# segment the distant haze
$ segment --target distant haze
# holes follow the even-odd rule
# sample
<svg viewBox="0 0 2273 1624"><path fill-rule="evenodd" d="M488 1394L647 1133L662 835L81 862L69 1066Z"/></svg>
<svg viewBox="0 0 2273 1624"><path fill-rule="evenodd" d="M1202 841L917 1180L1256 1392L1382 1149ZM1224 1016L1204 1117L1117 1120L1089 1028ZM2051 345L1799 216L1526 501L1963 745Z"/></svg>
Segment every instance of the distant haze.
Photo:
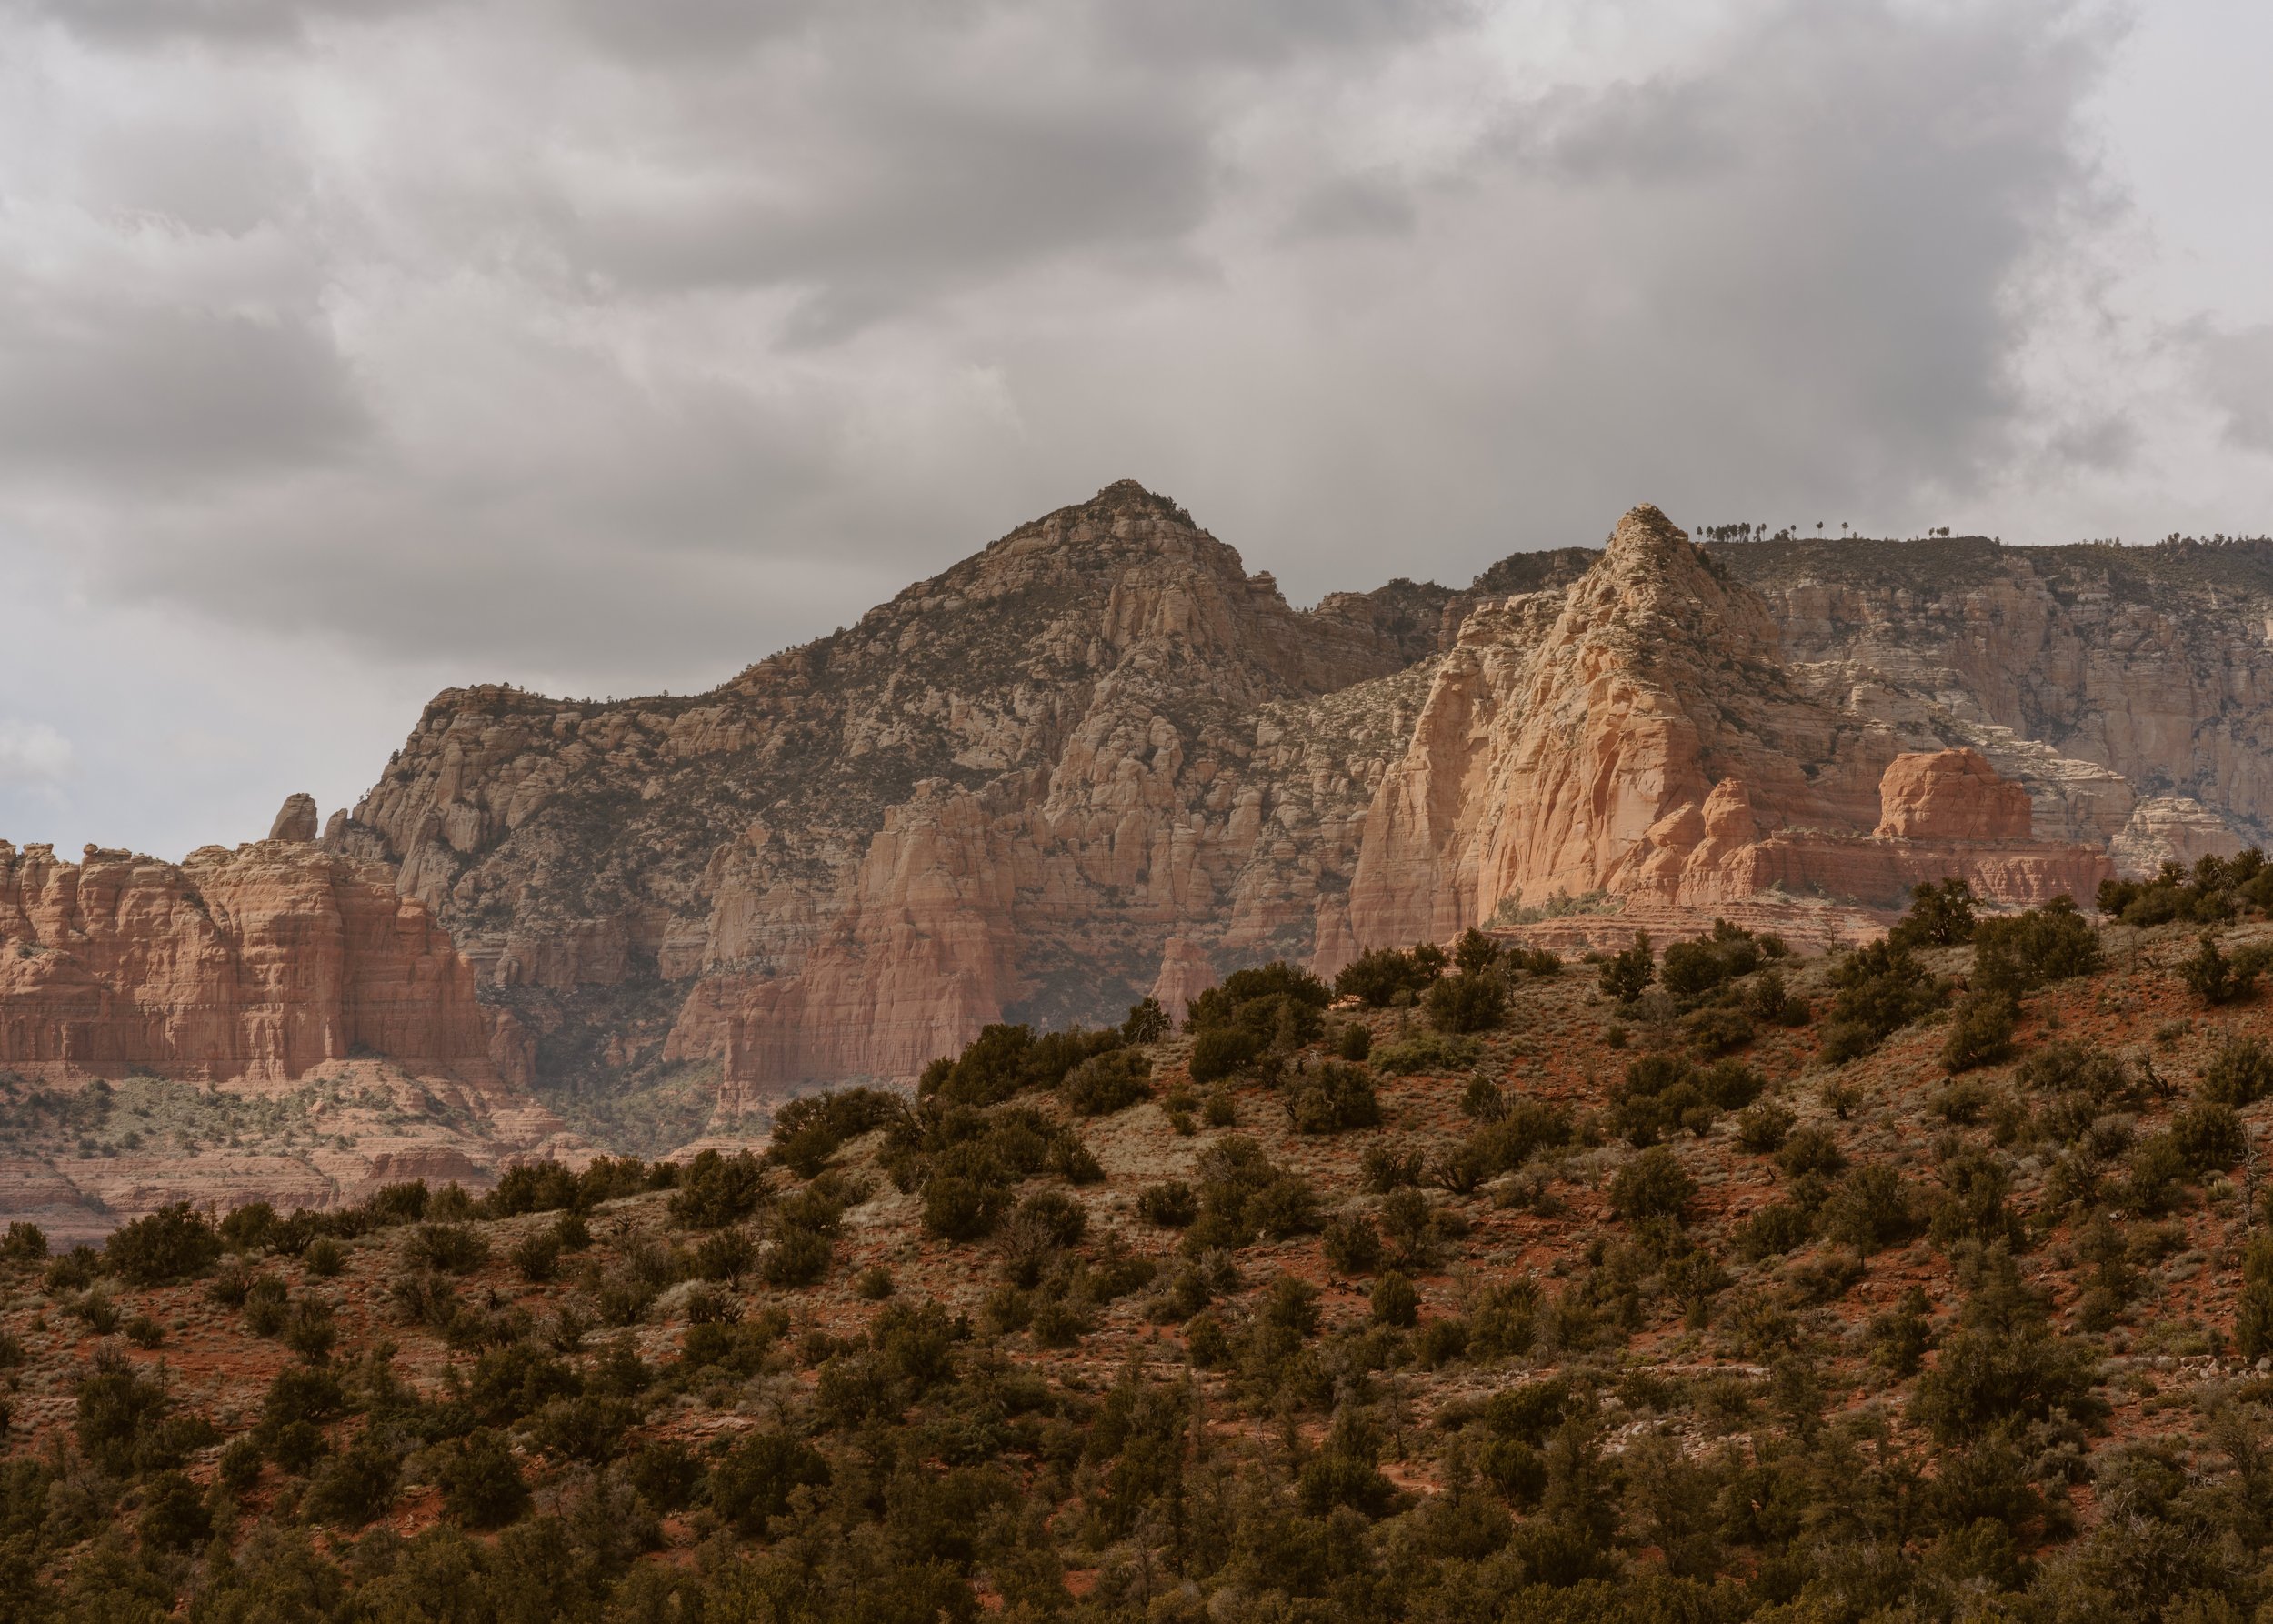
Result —
<svg viewBox="0 0 2273 1624"><path fill-rule="evenodd" d="M338 807L371 780L436 687L488 679L583 696L699 687L841 622L1025 520L1126 476L1173 496L1298 601L1401 574L1461 583L1509 550L1599 541L1622 509L1647 498L1687 526L1743 521L1905 535L1944 524L2026 543L2273 528L2273 211L2262 207L2261 67L2273 57L2273 11L2233 4L1797 4L1136 0L953 5L896 0L0 0L0 837L183 850L258 837L288 790Z"/></svg>

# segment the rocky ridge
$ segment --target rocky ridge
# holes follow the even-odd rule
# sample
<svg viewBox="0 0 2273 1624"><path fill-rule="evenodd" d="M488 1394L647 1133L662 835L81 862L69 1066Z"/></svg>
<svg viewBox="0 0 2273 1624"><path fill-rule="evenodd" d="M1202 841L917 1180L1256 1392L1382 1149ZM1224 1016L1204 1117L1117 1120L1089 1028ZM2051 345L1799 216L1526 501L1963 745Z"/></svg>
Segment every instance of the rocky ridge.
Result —
<svg viewBox="0 0 2273 1624"><path fill-rule="evenodd" d="M321 848L423 907L477 978L492 1060L574 1118L701 1098L726 1130L800 1088L848 1077L905 1078L991 1020L1099 1021L1149 992L1176 1008L1235 966L1285 956L1329 973L1365 948L1485 925L1572 947L1688 927L1717 913L1818 945L1870 933L1910 883L1961 872L1988 897L2018 905L2258 838L2273 811L2265 747L2273 728L2273 564L2250 548L2004 548L1987 542L1692 544L1655 508L1629 513L1607 547L1514 555L1459 591L1404 580L1298 610L1168 499L1126 481L1016 531L830 637L764 660L709 694L595 704L486 686L438 695L370 794L325 826ZM125 1033L95 1041L187 1076L208 1060ZM315 807L293 802L273 831L287 847L314 832Z"/></svg>

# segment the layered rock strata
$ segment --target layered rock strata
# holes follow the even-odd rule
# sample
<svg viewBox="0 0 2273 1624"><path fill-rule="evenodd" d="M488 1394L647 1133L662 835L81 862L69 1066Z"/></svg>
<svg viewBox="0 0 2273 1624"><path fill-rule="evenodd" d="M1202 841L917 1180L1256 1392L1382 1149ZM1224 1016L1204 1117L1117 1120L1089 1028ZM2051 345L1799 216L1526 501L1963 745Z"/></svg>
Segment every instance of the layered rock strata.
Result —
<svg viewBox="0 0 2273 1624"><path fill-rule="evenodd" d="M1967 707L1865 667L1821 636L1794 662L1774 600L1697 549L1654 509L1630 515L1607 551L1517 555L1459 593L1404 581L1298 611L1173 504L1126 482L1021 528L834 636L766 660L711 694L596 706L488 687L441 695L377 787L324 836L326 849L381 857L452 931L548 1084L591 1088L715 1067L726 1118L815 1080L908 1075L990 1019L1104 1020L1147 992L1179 1004L1236 964L1286 954L1329 972L1367 947L1524 917L1575 899L1678 920L1715 910L1839 904L1844 932L1920 879L1959 871L2013 902L2091 887L2133 798L2119 774L2015 734L1989 706ZM1899 768L1882 809L1881 779L1905 755L1974 754Z"/></svg>

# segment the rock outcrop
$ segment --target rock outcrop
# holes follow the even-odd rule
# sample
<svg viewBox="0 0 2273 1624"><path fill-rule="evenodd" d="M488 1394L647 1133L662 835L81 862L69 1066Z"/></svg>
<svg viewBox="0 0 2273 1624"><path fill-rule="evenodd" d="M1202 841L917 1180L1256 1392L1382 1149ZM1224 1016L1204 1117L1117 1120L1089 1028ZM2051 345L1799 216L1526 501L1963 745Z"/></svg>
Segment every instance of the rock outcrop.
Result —
<svg viewBox="0 0 2273 1624"><path fill-rule="evenodd" d="M420 900L397 894L391 872L287 839L229 848L203 847L179 865L90 847L78 865L57 861L49 847L0 845L0 1068L22 1073L119 1077L133 1072L244 1085L286 1085L322 1065L363 1054L386 1055L405 1069L494 1087L489 1018L476 998L475 974Z"/></svg>
<svg viewBox="0 0 2273 1624"><path fill-rule="evenodd" d="M1702 911L1779 895L1882 908L1918 878L1968 872L1993 896L2024 901L2090 884L2105 862L2089 845L2029 836L2032 800L2059 830L2130 813L2124 782L1857 668L1835 695L1824 663L1793 667L1772 605L1650 508L1627 516L1607 553L1518 554L1458 593L1403 581L1297 611L1173 504L1126 482L1020 529L834 636L764 661L708 695L595 706L490 687L441 695L372 793L324 834L326 850L384 857L478 968L540 1084L599 1088L715 1068L723 1121L816 1079L907 1076L990 1019L1106 1020L1147 992L1178 1005L1238 963L1287 955L1330 972L1357 951L1600 895L1625 907ZM1949 747L1978 753L1902 768L1884 830L1879 781L1899 757Z"/></svg>
<svg viewBox="0 0 2273 1624"><path fill-rule="evenodd" d="M1350 936L1360 947L1450 935L1471 925L1521 922L1527 910L1597 895L1706 913L1767 892L1838 897L1870 908L1892 906L1917 881L1962 874L1990 899L2023 905L2095 887L2106 859L2092 849L2032 841L2029 795L1971 749L1938 749L1928 718L1832 705L1792 678L1765 602L1718 567L1654 507L1640 507L1623 518L1600 560L1567 592L1526 595L1471 617L1441 668L1407 756L1386 777L1371 808L1349 897Z"/></svg>
<svg viewBox="0 0 2273 1624"><path fill-rule="evenodd" d="M268 837L271 841L306 843L315 841L318 832L318 808L312 797L303 792L296 792L287 797L273 822Z"/></svg>

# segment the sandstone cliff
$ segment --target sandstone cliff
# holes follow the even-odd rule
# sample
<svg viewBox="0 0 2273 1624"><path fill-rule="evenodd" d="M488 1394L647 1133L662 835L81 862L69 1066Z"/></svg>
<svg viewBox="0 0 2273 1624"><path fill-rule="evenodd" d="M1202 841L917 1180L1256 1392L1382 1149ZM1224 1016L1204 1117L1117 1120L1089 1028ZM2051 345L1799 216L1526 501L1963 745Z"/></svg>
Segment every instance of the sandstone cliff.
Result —
<svg viewBox="0 0 2273 1624"><path fill-rule="evenodd" d="M812 1079L907 1075L989 1019L1101 1020L1148 991L1176 1002L1237 963L1287 954L1330 971L1360 949L1591 898L1621 917L1837 907L1817 936L1851 932L1917 879L1967 872L1991 895L2018 902L2092 887L2137 798L2119 770L2027 734L2035 713L1932 685L1917 660L1879 670L1868 637L1787 628L1796 598L1747 586L1762 573L1701 553L1654 509L1629 515L1607 550L1516 555L1460 592L1403 581L1297 611L1172 503L1126 482L1021 528L834 636L764 661L708 695L598 706L490 687L439 696L381 781L324 845L396 864L399 887L446 923L548 1088L599 1096L674 1076L713 1078L723 1120Z"/></svg>

